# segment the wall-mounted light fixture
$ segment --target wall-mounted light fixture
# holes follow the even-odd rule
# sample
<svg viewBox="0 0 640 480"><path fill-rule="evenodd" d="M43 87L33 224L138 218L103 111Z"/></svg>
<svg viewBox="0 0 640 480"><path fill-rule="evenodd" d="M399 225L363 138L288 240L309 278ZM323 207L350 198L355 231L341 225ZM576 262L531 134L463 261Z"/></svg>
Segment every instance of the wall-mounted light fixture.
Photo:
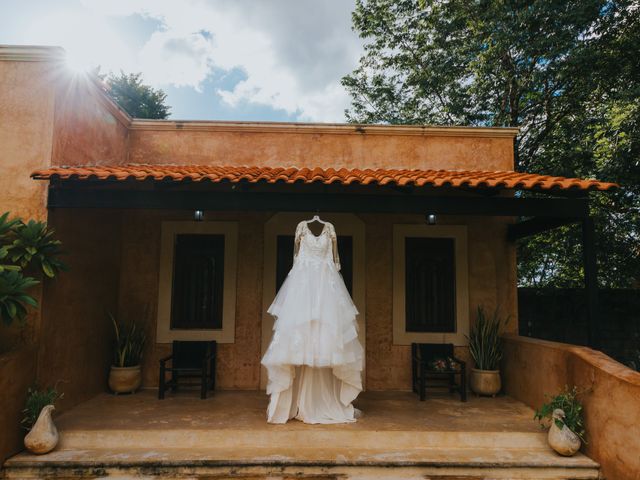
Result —
<svg viewBox="0 0 640 480"><path fill-rule="evenodd" d="M197 221L202 221L204 218L204 212L201 210L195 210L194 213L194 220Z"/></svg>
<svg viewBox="0 0 640 480"><path fill-rule="evenodd" d="M437 223L437 219L435 214L426 214L425 216L425 220L428 225L434 225Z"/></svg>

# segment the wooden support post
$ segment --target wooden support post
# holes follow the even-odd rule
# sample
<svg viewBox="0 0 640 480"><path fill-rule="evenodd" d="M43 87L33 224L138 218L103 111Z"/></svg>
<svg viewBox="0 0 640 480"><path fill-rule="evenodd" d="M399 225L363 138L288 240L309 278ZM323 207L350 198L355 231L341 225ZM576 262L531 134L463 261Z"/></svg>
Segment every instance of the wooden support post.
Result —
<svg viewBox="0 0 640 480"><path fill-rule="evenodd" d="M590 216L583 219L582 224L583 259L586 300L586 305L588 328L588 345L593 348L600 348L599 329L598 292L597 269L594 222L593 217Z"/></svg>

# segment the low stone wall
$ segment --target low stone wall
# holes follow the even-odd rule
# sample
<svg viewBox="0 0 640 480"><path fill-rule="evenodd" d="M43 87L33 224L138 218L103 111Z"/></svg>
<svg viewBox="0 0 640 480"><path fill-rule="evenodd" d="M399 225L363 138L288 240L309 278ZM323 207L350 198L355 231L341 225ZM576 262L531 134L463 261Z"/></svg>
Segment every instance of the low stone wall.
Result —
<svg viewBox="0 0 640 480"><path fill-rule="evenodd" d="M535 408L540 406L545 400L544 394L557 394L565 385L577 387L585 392L582 398L584 409L588 443L584 448L585 453L601 464L603 474L607 479L624 480L636 480L640 467L640 436L637 431L640 424L640 373L635 372L600 352L588 348L512 335L505 335L505 353L502 367L505 391L509 395Z"/></svg>
<svg viewBox="0 0 640 480"><path fill-rule="evenodd" d="M20 426L20 422L23 417L23 410L28 387L34 383L36 372L36 352L34 347L26 347L16 350L0 354L0 395L2 399L0 411L0 466L9 457L23 449L23 438L25 433Z"/></svg>

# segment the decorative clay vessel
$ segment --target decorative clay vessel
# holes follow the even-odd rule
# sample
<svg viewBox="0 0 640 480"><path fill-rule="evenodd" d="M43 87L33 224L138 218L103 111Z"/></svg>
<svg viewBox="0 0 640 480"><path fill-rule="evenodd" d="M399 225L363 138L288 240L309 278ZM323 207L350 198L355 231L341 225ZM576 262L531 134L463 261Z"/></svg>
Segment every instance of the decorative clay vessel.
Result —
<svg viewBox="0 0 640 480"><path fill-rule="evenodd" d="M580 449L581 441L579 437L564 424L565 412L561 409L555 409L552 415L552 419L548 434L548 443L558 454L565 456L572 456ZM562 428L557 427L556 420L562 421Z"/></svg>
<svg viewBox="0 0 640 480"><path fill-rule="evenodd" d="M501 379L499 370L486 370L472 369L470 377L470 386L473 392L479 395L485 395L494 396L501 391Z"/></svg>
<svg viewBox="0 0 640 480"><path fill-rule="evenodd" d="M24 445L29 451L35 454L45 454L53 450L56 446L59 440L59 435L51 416L55 407L52 405L46 405L41 411L36 422L24 439Z"/></svg>
<svg viewBox="0 0 640 480"><path fill-rule="evenodd" d="M108 384L111 390L115 393L133 393L139 389L141 385L141 365L129 367L118 367L112 366L110 371Z"/></svg>

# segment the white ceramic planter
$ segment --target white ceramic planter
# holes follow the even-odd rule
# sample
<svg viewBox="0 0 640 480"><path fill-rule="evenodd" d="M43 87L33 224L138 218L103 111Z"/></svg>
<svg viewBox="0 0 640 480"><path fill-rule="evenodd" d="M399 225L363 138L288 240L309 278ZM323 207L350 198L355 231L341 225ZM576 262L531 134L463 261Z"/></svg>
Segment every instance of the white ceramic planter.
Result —
<svg viewBox="0 0 640 480"><path fill-rule="evenodd" d="M565 456L573 456L581 448L581 441L579 437L564 424L565 415L563 409L555 409L553 413L548 435L548 444L559 454ZM556 420L562 421L562 428L559 428L556 424Z"/></svg>
<svg viewBox="0 0 640 480"><path fill-rule="evenodd" d="M139 389L141 385L141 365L129 367L118 367L112 366L109 375L109 388L115 393L133 393Z"/></svg>
<svg viewBox="0 0 640 480"><path fill-rule="evenodd" d="M41 411L36 422L24 439L24 444L27 450L35 454L45 454L53 450L56 446L59 440L59 435L51 416L54 409L54 405L46 405Z"/></svg>
<svg viewBox="0 0 640 480"><path fill-rule="evenodd" d="M495 396L501 389L501 379L499 370L486 370L472 369L470 377L470 386L473 392L479 395Z"/></svg>

